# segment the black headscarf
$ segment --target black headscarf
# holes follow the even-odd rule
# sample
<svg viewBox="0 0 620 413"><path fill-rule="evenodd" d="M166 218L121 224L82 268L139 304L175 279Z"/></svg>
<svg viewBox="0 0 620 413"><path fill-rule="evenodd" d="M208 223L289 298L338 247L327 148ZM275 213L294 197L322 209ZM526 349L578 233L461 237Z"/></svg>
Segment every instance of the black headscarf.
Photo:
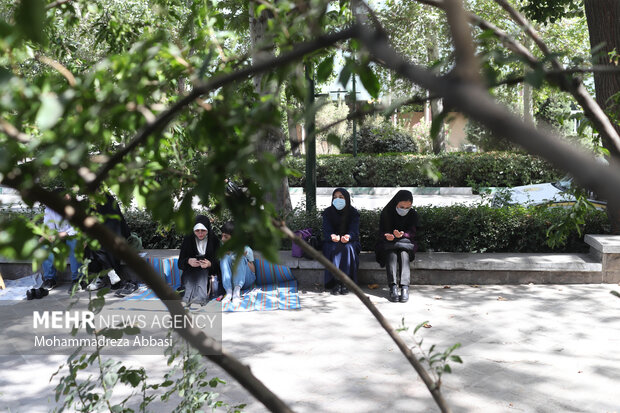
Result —
<svg viewBox="0 0 620 413"><path fill-rule="evenodd" d="M413 202L413 197L411 192L407 190L399 190L383 209L380 216L380 233L390 233L395 229L406 232L413 227L419 227L419 218L417 212L412 207L405 216L400 216L396 211L396 207L399 202L404 201Z"/></svg>
<svg viewBox="0 0 620 413"><path fill-rule="evenodd" d="M340 192L344 197L346 203L345 207L341 210L336 209L333 205L324 210L324 215L328 219L337 235L347 235L349 227L352 218L360 214L355 208L351 206L351 201L349 192L343 188L336 188L332 194L332 200L333 202L335 192Z"/></svg>
<svg viewBox="0 0 620 413"><path fill-rule="evenodd" d="M217 257L217 250L219 246L219 240L218 238L212 229L211 223L208 217L204 215L198 215L195 220L195 224L200 223L206 227L208 232L207 237L207 245L205 254L207 258L212 262L213 266L210 271L211 273L215 272L219 272L219 267ZM200 268L197 269L188 265L187 260L199 256L196 241L197 238L192 229L192 233L184 237L179 254L178 267L185 272L186 271L199 271Z"/></svg>
<svg viewBox="0 0 620 413"><path fill-rule="evenodd" d="M195 221L194 225L199 223L203 224L206 228L208 232L206 237L207 239L207 255L212 256L219 245L219 240L216 235L212 229L211 221L207 216L203 215L197 215ZM192 235L196 240L197 238L192 229ZM211 253L208 252L211 251Z"/></svg>
<svg viewBox="0 0 620 413"><path fill-rule="evenodd" d="M115 199L110 193L105 193L106 201L103 205L98 205L96 208L96 212L102 216L104 220L103 224L114 233L122 236L125 238L129 237L130 231L127 223L122 213L118 204Z"/></svg>

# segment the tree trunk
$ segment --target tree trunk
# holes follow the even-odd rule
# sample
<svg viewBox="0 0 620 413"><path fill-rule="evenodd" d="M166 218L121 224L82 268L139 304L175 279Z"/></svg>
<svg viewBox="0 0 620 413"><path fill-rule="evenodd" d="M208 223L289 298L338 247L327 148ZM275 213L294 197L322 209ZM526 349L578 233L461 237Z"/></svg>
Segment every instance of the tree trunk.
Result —
<svg viewBox="0 0 620 413"><path fill-rule="evenodd" d="M428 46L427 48L429 64L431 64L439 60L439 50L437 45L438 39L436 33L432 30L427 30L427 38ZM433 138L433 153L438 154L445 151L446 147L446 139L447 139L443 122L443 120L436 135ZM430 103L431 115L431 119L434 120L442 114L443 110L443 99L432 99Z"/></svg>
<svg viewBox="0 0 620 413"><path fill-rule="evenodd" d="M301 141L298 135L297 130L297 125L294 118L294 112L288 108L287 113L287 119L289 140L291 148L291 154L295 157L301 157Z"/></svg>
<svg viewBox="0 0 620 413"><path fill-rule="evenodd" d="M533 119L532 100L532 86L527 83L523 83L523 117L525 122L530 124L534 123Z"/></svg>
<svg viewBox="0 0 620 413"><path fill-rule="evenodd" d="M442 120L442 122L436 136L433 137L433 153L437 154L445 152L446 144L446 137L445 128ZM431 115L431 119L435 120L443 111L443 99L434 99L430 101Z"/></svg>
<svg viewBox="0 0 620 413"><path fill-rule="evenodd" d="M523 94L522 98L523 104L523 116L524 122L530 124L534 124L533 113L533 86L526 82L523 82ZM524 46L529 49L530 45L530 40L527 36L523 42ZM526 65L525 70L526 74L529 70Z"/></svg>
<svg viewBox="0 0 620 413"><path fill-rule="evenodd" d="M254 64L274 57L274 48L273 41L267 38L267 26L270 16L269 11L265 10L257 17L255 17L255 10L258 5L257 1L250 1L249 7L251 44L252 48L252 60ZM286 137L280 128L271 127L265 130L257 146L259 158L263 153L271 153L275 155L278 160L284 160L286 155L285 144ZM288 177L282 179L276 194L267 194L267 200L274 203L276 210L283 213L287 213L292 210L288 181ZM254 76L253 81L256 92L262 97L268 95L277 96L278 91L273 83L263 81L264 74ZM272 104L277 105L276 99L271 99Z"/></svg>
<svg viewBox="0 0 620 413"><path fill-rule="evenodd" d="M612 65L609 58L609 54L613 49L620 53L620 0L585 0L585 9L589 32L591 48L602 45L601 49L593 55L593 65ZM594 78L596 101L607 114L615 115L611 122L615 121L614 127L620 134L620 125L617 120L620 113L620 105L611 99L613 95L620 93L620 76L616 73L594 73ZM620 234L620 205L608 205L607 210L613 234ZM609 148L608 142L603 141L603 146Z"/></svg>

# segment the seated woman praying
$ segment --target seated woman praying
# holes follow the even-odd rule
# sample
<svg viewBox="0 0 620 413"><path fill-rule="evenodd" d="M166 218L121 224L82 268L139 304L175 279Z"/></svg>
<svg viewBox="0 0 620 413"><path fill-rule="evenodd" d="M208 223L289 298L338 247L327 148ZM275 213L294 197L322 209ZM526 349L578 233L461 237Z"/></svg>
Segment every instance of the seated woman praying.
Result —
<svg viewBox="0 0 620 413"><path fill-rule="evenodd" d="M222 284L226 292L226 294L222 302L227 302L231 301L236 304L241 298L241 291L252 288L256 280L256 272L253 251L247 244L244 248L243 256L236 260L236 254L229 251L221 258L220 263L222 275ZM235 230L234 222L227 222L221 227L222 238L222 242L227 242L232 236Z"/></svg>
<svg viewBox="0 0 620 413"><path fill-rule="evenodd" d="M350 195L345 188L336 188L332 195L332 205L323 211L323 254L337 267L357 283L357 272L359 264L360 243L359 238L360 213L351 205ZM332 273L325 270L325 289L331 289L332 294L347 294L349 291L343 283L334 278Z"/></svg>
<svg viewBox="0 0 620 413"><path fill-rule="evenodd" d="M182 276L182 283L185 288L183 300L188 306L194 303L202 305L206 305L209 297L208 292L208 282L210 274L217 274L219 271L219 264L216 256L219 245L219 241L212 230L210 221L205 215L197 215L193 230L193 234L186 236L183 240L179 255L178 265L179 269L183 271Z"/></svg>

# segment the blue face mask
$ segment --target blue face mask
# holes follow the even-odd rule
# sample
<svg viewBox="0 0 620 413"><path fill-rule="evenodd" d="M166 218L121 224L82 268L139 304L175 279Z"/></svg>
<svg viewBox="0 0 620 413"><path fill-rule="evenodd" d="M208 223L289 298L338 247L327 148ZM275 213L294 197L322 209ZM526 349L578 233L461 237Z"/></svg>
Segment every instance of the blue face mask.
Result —
<svg viewBox="0 0 620 413"><path fill-rule="evenodd" d="M399 216L403 216L407 215L410 210L410 208L398 208L397 206L396 211Z"/></svg>
<svg viewBox="0 0 620 413"><path fill-rule="evenodd" d="M346 202L345 199L339 198L335 198L332 202L333 206L338 210L342 210L346 206Z"/></svg>

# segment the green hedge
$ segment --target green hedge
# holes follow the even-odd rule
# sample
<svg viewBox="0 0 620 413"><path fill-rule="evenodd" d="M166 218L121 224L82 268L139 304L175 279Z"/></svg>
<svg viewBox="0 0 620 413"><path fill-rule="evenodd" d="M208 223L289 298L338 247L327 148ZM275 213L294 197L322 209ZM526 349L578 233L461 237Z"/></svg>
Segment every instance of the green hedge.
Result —
<svg viewBox="0 0 620 413"><path fill-rule="evenodd" d="M568 237L566 244L562 247L553 249L547 245L547 231L553 224L566 221L571 210L556 208L539 209L535 208L527 209L521 207L493 208L486 206L470 207L458 205L445 207L421 207L417 208L421 221L421 227L417 235L421 251L466 252L586 252L590 249L583 241L583 233L600 234L609 232L607 216L603 211L589 212L581 237L575 229ZM361 210L360 226L362 250L368 251L373 250L378 226L380 210ZM290 229L313 228L313 234L321 230L321 212L312 213L298 212L287 221Z"/></svg>
<svg viewBox="0 0 620 413"><path fill-rule="evenodd" d="M608 232L607 217L604 212L596 211L589 213L581 237L575 229L569 236L566 245L560 248L552 249L546 243L548 230L553 224L566 221L571 211L559 208L539 209L535 208L527 209L519 207L501 208L493 208L486 206L470 207L459 205L444 207L418 207L422 226L417 235L421 251L478 252L588 252L588 247L583 241L583 233L603 234ZM173 229L161 230L144 212L133 212L125 213L130 228L142 238L143 248L179 248L183 235L178 233ZM380 210L361 210L360 226L362 249L368 251L374 249L375 240ZM315 234L321 231L321 211L309 213L297 210L286 220L289 227L294 230L312 227ZM215 218L213 225L217 233L225 220ZM290 242L283 240L282 249L290 249Z"/></svg>
<svg viewBox="0 0 620 413"><path fill-rule="evenodd" d="M450 153L439 155L415 155L397 154L375 155L361 155L355 158L347 155L329 156L322 156L317 159L317 185L324 187L353 187L358 186L369 187L416 186L453 187L501 187L525 185L536 183L556 181L564 175L553 168L546 162L533 156L509 152L493 152L489 153ZM290 186L304 186L305 158L289 158L288 165L301 173L301 177L288 178ZM433 167L440 173L438 181L433 181Z"/></svg>
<svg viewBox="0 0 620 413"><path fill-rule="evenodd" d="M468 252L587 252L589 248L583 241L583 233L602 234L609 233L608 217L604 211L592 211L587 214L581 236L574 229L570 234L565 245L554 249L547 245L547 231L552 225L568 221L571 210L560 208L529 208L515 207L493 208L486 206L471 207L460 205L442 207L419 207L421 226L417 235L421 251ZM179 248L184 234L179 234L174 227L165 229L154 222L146 212L132 210L124 214L131 230L141 236L144 249L160 249ZM362 249L366 251L373 251L378 225L380 210L361 210L360 226ZM304 211L297 210L287 218L287 225L294 230L312 227L315 234L320 233L322 220L320 211L308 213ZM216 232L228 218L214 218L213 225ZM13 213L0 210L1 219L9 218ZM282 249L290 249L290 242L282 240Z"/></svg>

